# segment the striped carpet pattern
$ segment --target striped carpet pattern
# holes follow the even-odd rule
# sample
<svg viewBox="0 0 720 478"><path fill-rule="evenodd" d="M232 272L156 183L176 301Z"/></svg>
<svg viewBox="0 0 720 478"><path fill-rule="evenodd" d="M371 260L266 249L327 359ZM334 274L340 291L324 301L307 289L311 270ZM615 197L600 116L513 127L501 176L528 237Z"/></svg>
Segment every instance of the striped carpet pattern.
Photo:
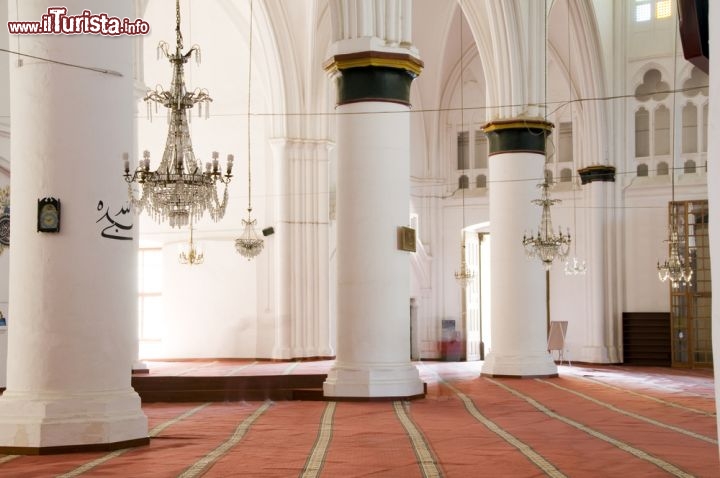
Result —
<svg viewBox="0 0 720 478"><path fill-rule="evenodd" d="M0 456L0 477L341 477L617 477L720 477L712 372L641 367L561 366L558 379L517 379L480 377L480 363L425 362L416 364L429 389L426 398L413 401L364 402L304 401L269 402L153 403L142 405L149 419L151 442L149 446L112 452L40 456ZM323 373L332 362L273 363L210 361L206 362L151 364L151 374L162 368L164 374L229 374L278 373Z"/></svg>

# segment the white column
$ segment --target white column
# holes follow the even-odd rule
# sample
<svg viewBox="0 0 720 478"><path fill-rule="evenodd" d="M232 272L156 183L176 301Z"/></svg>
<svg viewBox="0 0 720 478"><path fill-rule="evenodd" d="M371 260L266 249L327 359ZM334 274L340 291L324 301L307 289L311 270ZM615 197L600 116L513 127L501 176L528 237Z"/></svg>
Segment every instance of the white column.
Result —
<svg viewBox="0 0 720 478"><path fill-rule="evenodd" d="M337 266L338 270L338 330L337 359L324 386L325 396L367 397L415 396L423 393L423 386L417 370L410 361L409 272L408 253L397 249L397 227L409 223L410 120L408 106L384 102L360 102L338 106Z"/></svg>
<svg viewBox="0 0 720 478"><path fill-rule="evenodd" d="M614 183L602 181L593 181L583 187L589 188L590 202L589 215L589 254L588 275L590 289L587 319L587 327L586 344L581 351L581 361L589 363L610 363L607 342L607 325L611 318L607 316L606 302L607 298L606 277L606 265L607 257L605 211L607 191Z"/></svg>
<svg viewBox="0 0 720 478"><path fill-rule="evenodd" d="M112 226L113 221L128 227L133 221L132 215L120 212L127 204L127 188L121 176L123 153L133 151L133 110L132 39L125 37L106 38L94 35L39 35L21 37L22 51L70 63L116 70L122 77L25 58L19 67L14 57L11 64L12 170L11 186L13 260L10 267L9 336L7 391L0 397L0 453L7 449L19 453L48 449L115 447L148 443L147 421L141 409L139 397L130 386L130 375L135 353L137 301L137 271L136 240L122 240L119 236L137 236L137 224L127 232ZM37 232L38 198L55 197L61 201L60 233ZM47 0L29 0L10 3L10 18L37 22L54 2ZM133 18L132 1L103 0L92 3L93 12ZM71 12L82 12L88 2L68 0L62 4Z"/></svg>
<svg viewBox="0 0 720 478"><path fill-rule="evenodd" d="M510 141L496 145L491 137L491 155L489 159L489 178L490 232L493 244L490 252L491 286L491 326L492 345L482 367L482 375L530 377L552 376L557 374L557 367L547 349L545 269L538 259L528 260L525 255L522 240L524 234L538 228L542 209L530 202L540 197L540 189L534 186L541 182L544 175L544 154L520 151L529 149L526 143L534 138L544 138L543 130L530 131L530 127L522 127L526 123L509 121L500 133L510 137ZM540 141L536 148L544 151L544 141Z"/></svg>
<svg viewBox="0 0 720 478"><path fill-rule="evenodd" d="M296 139L273 140L274 168L279 172L274 189L278 198L274 207L277 248L274 258L273 274L276 282L273 294L277 297L274 303L276 322L275 344L273 348L273 358L330 357L335 354L330 345L329 276L329 190L328 151L333 145L327 141Z"/></svg>

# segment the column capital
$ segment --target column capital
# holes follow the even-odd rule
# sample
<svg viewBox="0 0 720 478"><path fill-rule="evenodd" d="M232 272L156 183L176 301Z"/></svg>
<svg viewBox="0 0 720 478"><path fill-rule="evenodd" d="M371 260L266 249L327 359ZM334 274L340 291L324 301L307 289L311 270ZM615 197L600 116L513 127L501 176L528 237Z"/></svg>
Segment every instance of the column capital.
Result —
<svg viewBox="0 0 720 478"><path fill-rule="evenodd" d="M489 144L489 155L504 153L527 152L545 154L546 150L546 138L551 134L554 124L543 119L537 118L515 118L513 119L491 121L482 127L488 138Z"/></svg>
<svg viewBox="0 0 720 478"><path fill-rule="evenodd" d="M583 185L597 181L608 182L614 182L616 169L615 167L607 165L593 165L578 170L581 180L581 184Z"/></svg>
<svg viewBox="0 0 720 478"><path fill-rule="evenodd" d="M398 103L410 106L410 89L412 81L420 74L424 65L420 59L413 55L406 53L398 53L369 50L351 53L335 55L325 62L324 69L337 79L338 93L337 104L340 105L357 102L372 101L382 101Z"/></svg>

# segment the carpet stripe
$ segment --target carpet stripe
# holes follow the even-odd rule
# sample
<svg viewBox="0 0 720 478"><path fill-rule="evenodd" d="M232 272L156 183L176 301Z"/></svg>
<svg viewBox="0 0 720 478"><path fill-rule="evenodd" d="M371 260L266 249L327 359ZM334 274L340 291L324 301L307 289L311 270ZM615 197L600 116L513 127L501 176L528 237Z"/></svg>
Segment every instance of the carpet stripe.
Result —
<svg viewBox="0 0 720 478"><path fill-rule="evenodd" d="M441 478L443 475L438 465L438 461L431 449L424 435L418 428L410 416L407 409L409 402L394 401L393 405L396 415L403 426L412 443L417 460L424 478Z"/></svg>
<svg viewBox="0 0 720 478"><path fill-rule="evenodd" d="M558 478L567 478L564 474L547 460L528 445L520 440L510 433L503 429L491 420L484 416L477 408L472 400L466 395L440 378L439 381L452 390L460 399L464 404L468 412L478 421L483 424L486 428L500 437L506 442L514 447L539 468L549 477Z"/></svg>
<svg viewBox="0 0 720 478"><path fill-rule="evenodd" d="M337 402L328 402L323 413L314 445L301 473L301 478L313 478L318 477L322 469L332 436L332 432L334 421L334 414Z"/></svg>
<svg viewBox="0 0 720 478"><path fill-rule="evenodd" d="M283 375L287 375L291 374L293 370L299 366L301 362L297 361L288 366L283 372Z"/></svg>
<svg viewBox="0 0 720 478"><path fill-rule="evenodd" d="M271 407L272 402L267 401L242 422L236 429L233 435L226 441L204 457L197 461L177 478L190 478L202 475L207 467L212 465L216 461L242 440L247 432L257 419Z"/></svg>
<svg viewBox="0 0 720 478"><path fill-rule="evenodd" d="M127 452L132 450L132 448L128 448L124 449L116 450L96 459L86 463L77 468L59 476L56 478L70 478L78 476L102 464ZM203 404L185 412L181 415L156 426L149 432L149 437L154 437L158 435L163 431L169 427L197 413L211 404L208 402Z"/></svg>
<svg viewBox="0 0 720 478"><path fill-rule="evenodd" d="M615 390L641 397L642 398L660 403L667 406L680 409L694 413L710 417L716 417L716 413L697 409L689 407L648 395L612 385L597 379L584 376L578 376L578 378Z"/></svg>
<svg viewBox="0 0 720 478"><path fill-rule="evenodd" d="M202 364L202 365L190 368L182 371L176 374L176 376L182 376L194 371L197 370L209 367L218 363L217 361L213 361L211 362Z"/></svg>
<svg viewBox="0 0 720 478"><path fill-rule="evenodd" d="M653 425L662 428L670 430L713 444L718 444L718 440L682 428L660 422L651 418L645 417L630 411L625 410L608 403L599 400L582 393L559 385L542 379L536 379L536 381L543 383L572 394L613 411Z"/></svg>
<svg viewBox="0 0 720 478"><path fill-rule="evenodd" d="M513 395L524 400L538 410L550 417L561 421L596 438L611 444L622 450L651 463L657 466L668 473L678 477L691 478L694 476L678 468L674 465L619 440L606 435L583 424L554 412L530 397L494 379L486 378L484 379L507 391Z"/></svg>
<svg viewBox="0 0 720 478"><path fill-rule="evenodd" d="M255 361L254 362L230 369L230 370L223 375L227 376L231 376L238 372L242 370L250 367L257 364L259 362Z"/></svg>

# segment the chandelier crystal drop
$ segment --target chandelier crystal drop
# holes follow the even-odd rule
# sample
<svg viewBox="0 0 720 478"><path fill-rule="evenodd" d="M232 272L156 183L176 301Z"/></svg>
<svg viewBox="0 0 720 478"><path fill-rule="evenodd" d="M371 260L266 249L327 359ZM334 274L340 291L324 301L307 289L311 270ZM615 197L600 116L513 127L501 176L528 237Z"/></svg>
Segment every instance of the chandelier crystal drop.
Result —
<svg viewBox="0 0 720 478"><path fill-rule="evenodd" d="M527 257L531 259L538 258L544 265L546 270L550 269L554 261L566 258L570 250L571 238L569 230L564 234L559 228L557 234L553 233L552 228L552 223L550 211L551 206L562 201L550 199L548 190L550 185L546 181L537 186L542 189L541 199L533 200L532 203L542 207L541 221L536 235L524 235L522 241Z"/></svg>
<svg viewBox="0 0 720 478"><path fill-rule="evenodd" d="M213 161L206 163L204 169L201 161L197 160L193 151L188 124L190 110L197 104L200 114L204 104L206 116L212 99L206 90L198 88L191 92L186 89L184 75L184 65L194 54L199 64L200 58L200 48L196 45L183 54L183 43L180 28L180 6L176 0L176 50L172 54L166 41L158 45L158 55L163 54L171 63L173 72L170 90L165 90L160 86L148 92L145 97L150 112L152 103L169 108L168 118L169 128L164 152L158 168L151 171L149 151L145 151L142 160L131 175L128 157L124 161L124 178L128 185L130 201L140 212L145 211L157 222L168 222L171 227L185 227L192 220L198 221L207 211L214 222L220 220L224 215L228 199L227 186L232 176L233 156L228 154L225 175L221 170L217 152L213 152ZM218 193L218 183L225 185L223 193ZM136 184L142 191L136 191Z"/></svg>
<svg viewBox="0 0 720 478"><path fill-rule="evenodd" d="M670 279L673 290L679 288L681 284L684 286L690 286L693 273L692 268L684 265L679 253L679 249L680 243L677 231L673 229L668 240L669 248L669 259L662 264L658 261L657 265L658 277L663 283Z"/></svg>
<svg viewBox="0 0 720 478"><path fill-rule="evenodd" d="M196 244L193 240L193 227L191 221L190 226L190 235L189 242L181 246L178 258L179 264L196 265L201 265L204 261L204 253L202 247Z"/></svg>

